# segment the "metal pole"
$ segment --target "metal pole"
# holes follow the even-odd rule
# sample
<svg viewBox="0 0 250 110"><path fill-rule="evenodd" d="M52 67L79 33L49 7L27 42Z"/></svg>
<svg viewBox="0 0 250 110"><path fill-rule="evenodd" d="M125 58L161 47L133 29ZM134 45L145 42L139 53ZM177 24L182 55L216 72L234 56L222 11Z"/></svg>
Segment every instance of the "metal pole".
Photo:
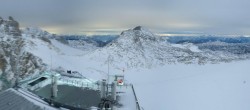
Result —
<svg viewBox="0 0 250 110"><path fill-rule="evenodd" d="M109 66L110 54L108 57L108 79L109 77Z"/></svg>
<svg viewBox="0 0 250 110"><path fill-rule="evenodd" d="M50 97L55 98L57 97L57 90L58 92L57 85L57 76L53 75L52 76L52 80L51 78L52 82L52 96Z"/></svg>
<svg viewBox="0 0 250 110"><path fill-rule="evenodd" d="M106 96L108 96L109 88L108 90L109 79L109 75L110 77L109 72L109 68L110 58L110 54L108 57L108 72L107 85L106 84L107 87Z"/></svg>
<svg viewBox="0 0 250 110"><path fill-rule="evenodd" d="M106 93L105 88L106 84L106 80L102 80L101 83L101 98L106 98Z"/></svg>
<svg viewBox="0 0 250 110"><path fill-rule="evenodd" d="M109 82L109 66L110 60L110 56L109 54L108 61L108 84Z"/></svg>
<svg viewBox="0 0 250 110"><path fill-rule="evenodd" d="M139 104L139 102L136 95L133 85L131 85L133 92L136 102L136 106L137 104L136 108L137 110L141 110L141 108Z"/></svg>
<svg viewBox="0 0 250 110"><path fill-rule="evenodd" d="M112 81L112 89L111 94L112 92L112 98L115 102L116 98L116 85L117 87L116 83L117 84L115 80L113 83Z"/></svg>

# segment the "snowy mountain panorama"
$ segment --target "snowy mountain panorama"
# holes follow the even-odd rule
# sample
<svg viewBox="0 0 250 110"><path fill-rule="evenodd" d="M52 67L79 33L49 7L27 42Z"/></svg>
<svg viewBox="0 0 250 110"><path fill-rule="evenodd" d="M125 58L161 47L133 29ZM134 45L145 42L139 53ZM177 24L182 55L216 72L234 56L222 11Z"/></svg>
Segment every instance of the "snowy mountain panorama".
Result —
<svg viewBox="0 0 250 110"><path fill-rule="evenodd" d="M91 38L70 39L64 36L51 34L38 28L34 28L30 27L22 30L19 27L19 23L11 17L7 20L0 18L0 90L4 90L8 88L13 87L18 80L27 78L33 75L41 73L48 70L63 72L70 70L79 72L83 76L91 80L95 80L106 79L108 75L121 74L125 74L126 82L134 84L141 106L146 110L237 110L249 110L250 94L249 84L250 80L248 67L250 63L250 57L249 42L239 43L232 44L220 41L197 43L190 42L172 43L178 38L169 38L158 36L145 27L139 26L124 31L117 37L108 38L102 41Z"/></svg>
<svg viewBox="0 0 250 110"><path fill-rule="evenodd" d="M134 68L139 67L150 68L153 66L177 63L192 64L219 63L220 62L229 62L235 60L244 59L248 58L248 54L238 55L233 54L229 53L212 51L206 50L202 51L196 45L184 43L180 45L178 44L171 44L165 39L155 35L145 28L140 26L122 32L120 36L115 40L104 47L97 50L89 55L93 59L102 60L106 60L102 62L107 62L108 58L113 66L121 65L126 68ZM122 67L117 67L120 68Z"/></svg>

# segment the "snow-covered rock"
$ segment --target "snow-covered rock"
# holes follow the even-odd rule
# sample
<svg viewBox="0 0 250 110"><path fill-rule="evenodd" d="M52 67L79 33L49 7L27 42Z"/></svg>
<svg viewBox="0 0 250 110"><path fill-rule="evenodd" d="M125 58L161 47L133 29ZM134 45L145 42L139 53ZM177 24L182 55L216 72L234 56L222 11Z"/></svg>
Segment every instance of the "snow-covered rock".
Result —
<svg viewBox="0 0 250 110"><path fill-rule="evenodd" d="M97 59L98 61L102 60L106 63L108 62L108 58L113 65L114 66L121 65L126 68L143 67L149 68L153 66L162 65L170 63L175 63L179 62L186 63L202 63L206 62L208 58L204 56L199 52L184 48L175 47L171 45L166 41L159 36L154 35L154 34L144 27L139 26L132 29L130 29L121 33L120 37L109 44L106 47L99 49L92 53L92 59Z"/></svg>
<svg viewBox="0 0 250 110"><path fill-rule="evenodd" d="M86 52L90 52L96 50L98 48L98 44L96 42L92 41L88 41L80 39L81 40L68 40L68 45L74 48L76 48L82 50Z"/></svg>
<svg viewBox="0 0 250 110"><path fill-rule="evenodd" d="M182 44L171 44L172 46L184 49L189 49L190 51L197 52L202 52L199 48L199 47L191 43L184 43Z"/></svg>
<svg viewBox="0 0 250 110"><path fill-rule="evenodd" d="M194 64L216 63L223 62L229 62L235 60L239 60L246 59L247 55L228 54L228 52L220 51L200 50L198 46L191 43L175 44L171 44L163 38L159 36L154 35L154 34L144 27L140 26L133 28L122 32L118 38L103 48L98 49L94 52L89 55L91 59L96 60L100 62L104 62L104 64L110 63L114 66L118 68L124 67L127 68L132 68L143 67L150 68L154 66L177 63Z"/></svg>
<svg viewBox="0 0 250 110"><path fill-rule="evenodd" d="M28 75L33 74L37 71L44 71L45 68L41 59L35 56L31 53L25 50L24 48L26 44L26 41L21 34L20 30L18 26L18 22L14 21L12 17L10 17L8 21L0 19L1 23L0 34L1 41L0 42L0 75L2 83L1 84L1 88L4 89L11 87L15 84L16 79L21 78L27 77Z"/></svg>
<svg viewBox="0 0 250 110"><path fill-rule="evenodd" d="M27 37L39 37L52 38L53 35L48 32L41 29L37 27L29 27L27 28L26 28L22 30L22 34Z"/></svg>
<svg viewBox="0 0 250 110"><path fill-rule="evenodd" d="M0 33L3 33L9 35L17 36L21 36L21 32L19 28L19 23L16 21L10 16L8 20L5 20L0 17Z"/></svg>

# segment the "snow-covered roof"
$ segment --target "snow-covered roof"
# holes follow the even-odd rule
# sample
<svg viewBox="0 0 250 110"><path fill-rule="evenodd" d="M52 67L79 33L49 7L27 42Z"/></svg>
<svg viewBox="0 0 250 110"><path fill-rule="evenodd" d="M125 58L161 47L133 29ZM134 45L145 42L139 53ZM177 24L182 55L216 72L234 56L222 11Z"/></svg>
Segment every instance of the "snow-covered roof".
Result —
<svg viewBox="0 0 250 110"><path fill-rule="evenodd" d="M50 106L49 105L49 104L40 99L34 94L30 93L30 92L19 89L18 90L11 88L0 93L0 110L57 110L57 109Z"/></svg>

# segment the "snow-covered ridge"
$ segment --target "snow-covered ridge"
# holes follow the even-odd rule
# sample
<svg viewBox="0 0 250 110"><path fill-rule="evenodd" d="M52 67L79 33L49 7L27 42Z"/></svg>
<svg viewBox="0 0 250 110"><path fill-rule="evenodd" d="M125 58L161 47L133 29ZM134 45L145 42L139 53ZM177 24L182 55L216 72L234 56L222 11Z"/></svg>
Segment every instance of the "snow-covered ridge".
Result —
<svg viewBox="0 0 250 110"><path fill-rule="evenodd" d="M117 42L125 45L126 43L139 44L145 42L155 42L159 41L159 37L150 32L149 30L141 26L138 26L133 29L130 29L126 31L123 31L120 36L116 41Z"/></svg>
<svg viewBox="0 0 250 110"><path fill-rule="evenodd" d="M107 59L110 59L114 66L121 65L125 67L131 68L138 67L150 67L164 64L180 62L186 63L203 62L201 59L207 59L206 57L197 52L193 52L190 50L172 46L167 42L159 37L151 33L151 32L144 28L140 26L138 26L138 27L124 31L121 33L120 37L105 47L94 52L93 55L89 55L95 57L92 59L104 60L104 62L107 62Z"/></svg>
<svg viewBox="0 0 250 110"><path fill-rule="evenodd" d="M226 62L247 58L246 55L240 56L221 52L207 50L205 51L200 50L197 46L190 43L176 45L168 43L166 40L161 37L155 35L147 29L143 27L139 26L132 29L127 30L122 32L120 36L115 40L103 48L97 50L90 55L92 59L95 59L107 63L109 58L109 62L112 62L113 66L118 66L118 68L122 67L131 68L143 67L150 68L153 66L169 64L174 63L179 63L192 64L190 63L199 64L213 63Z"/></svg>
<svg viewBox="0 0 250 110"><path fill-rule="evenodd" d="M22 32L23 36L30 37L42 37L49 38L53 38L53 35L48 32L41 29L37 27L29 27L22 30Z"/></svg>
<svg viewBox="0 0 250 110"><path fill-rule="evenodd" d="M0 33L3 33L9 35L17 36L21 36L21 32L19 28L19 23L16 21L10 16L8 19L9 20L4 20L4 19L0 17Z"/></svg>

